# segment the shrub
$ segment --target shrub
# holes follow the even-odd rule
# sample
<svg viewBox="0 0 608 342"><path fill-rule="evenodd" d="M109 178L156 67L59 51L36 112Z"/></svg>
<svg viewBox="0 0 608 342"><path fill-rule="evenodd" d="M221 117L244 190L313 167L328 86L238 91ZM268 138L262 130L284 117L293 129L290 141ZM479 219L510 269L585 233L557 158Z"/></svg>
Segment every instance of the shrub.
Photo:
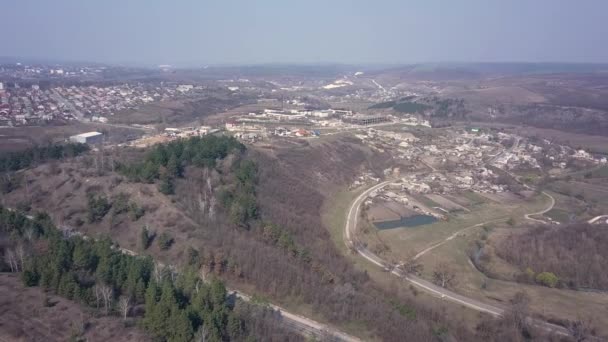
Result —
<svg viewBox="0 0 608 342"><path fill-rule="evenodd" d="M166 232L164 232L159 236L158 241L158 245L161 250L167 250L170 248L174 241L172 237Z"/></svg>
<svg viewBox="0 0 608 342"><path fill-rule="evenodd" d="M541 284L545 286L553 288L554 287L558 285L559 279L554 273L550 272L540 272L536 277L536 281Z"/></svg>
<svg viewBox="0 0 608 342"><path fill-rule="evenodd" d="M90 193L88 196L88 219L89 223L100 222L108 212L112 206L105 196L99 195L101 196L96 196Z"/></svg>

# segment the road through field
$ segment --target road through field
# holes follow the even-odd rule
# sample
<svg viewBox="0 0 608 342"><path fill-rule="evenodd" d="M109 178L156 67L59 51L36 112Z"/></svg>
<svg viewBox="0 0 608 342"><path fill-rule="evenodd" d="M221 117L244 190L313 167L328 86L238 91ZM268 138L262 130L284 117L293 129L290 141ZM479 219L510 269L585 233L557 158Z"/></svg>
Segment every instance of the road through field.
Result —
<svg viewBox="0 0 608 342"><path fill-rule="evenodd" d="M360 209L361 205L371 192L378 190L390 183L390 181L384 181L367 189L354 200L349 208L344 229L344 241L347 246L372 263L388 271L392 274L403 279L424 290L434 296L463 305L463 306L498 317L502 316L505 312L505 308L494 305L487 304L475 299L464 296L434 284L415 275L407 274L399 268L395 267L372 252L356 240L355 236ZM561 335L569 335L568 330L560 326L530 318L528 319L532 324Z"/></svg>

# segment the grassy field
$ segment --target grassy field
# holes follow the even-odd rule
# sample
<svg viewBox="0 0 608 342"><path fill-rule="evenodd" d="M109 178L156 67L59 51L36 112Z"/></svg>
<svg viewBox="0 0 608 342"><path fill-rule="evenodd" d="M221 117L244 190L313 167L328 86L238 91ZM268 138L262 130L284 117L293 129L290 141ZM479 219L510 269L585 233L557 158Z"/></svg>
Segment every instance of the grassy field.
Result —
<svg viewBox="0 0 608 342"><path fill-rule="evenodd" d="M401 228L377 232L383 242L390 246L391 253L402 257L407 256L410 249L419 250L445 239L456 232L481 222L494 221L486 225L487 229L482 226L470 228L458 236L423 255L420 260L424 266L423 277L431 280L433 269L441 262L448 263L455 271L457 278L454 290L464 295L497 305L507 306L510 299L519 291L525 291L531 298L531 308L533 313L547 318L576 319L589 312L604 312L608 304L608 297L604 294L549 288L540 286L523 284L505 280L491 279L476 269L469 259L469 252L476 241L486 239L497 231L508 234L527 221L523 219L523 214L539 211L547 207L550 201L546 196L540 195L508 205L498 203L478 196L466 196L471 202L472 213L461 213L451 216L450 221L412 228ZM371 279L382 286L401 293L412 295L410 287L376 266L353 254L344 246L343 233L347 209L352 201L362 190L342 191L326 204L323 211L323 219L338 247L356 267L367 272ZM479 314L471 310L464 310L456 305L446 303L422 292L418 291L417 300L432 305L443 306L445 310L459 316L471 328L481 319ZM594 325L598 327L601 333L608 333L608 315L596 317ZM499 270L511 274L517 271L505 263ZM509 226L505 221L512 216L515 224ZM372 239L377 234L367 234Z"/></svg>
<svg viewBox="0 0 608 342"><path fill-rule="evenodd" d="M553 209L544 215L556 220L561 223L569 223L571 219L576 220L585 220L593 216L588 210L588 205L586 202L585 197L580 197L581 192L580 188L573 185L565 183L561 184L556 183L549 187L553 190L549 192L555 199L556 203ZM608 192L606 196L608 199Z"/></svg>
<svg viewBox="0 0 608 342"><path fill-rule="evenodd" d="M448 302L442 300L418 289L413 288L410 284L390 274L379 267L356 254L353 254L345 245L343 236L347 212L352 202L367 187L363 187L350 191L345 189L339 192L325 203L322 212L323 223L329 229L332 239L336 244L337 248L344 254L346 258L354 264L356 268L367 273L367 274L375 283L392 292L401 296L405 296L423 305L430 306L443 311L447 315L453 317L459 317L461 325L473 329L486 316L473 310L463 310L464 307Z"/></svg>
<svg viewBox="0 0 608 342"><path fill-rule="evenodd" d="M432 224L413 227L383 230L378 233L381 239L389 246L395 257L399 259L405 258L413 252L417 253L434 244L442 241L454 233L480 223L488 222L505 221L512 217L516 220L525 214L530 212L539 211L547 206L549 202L545 196L536 196L528 200L523 200L516 204L508 205L500 204L473 193L467 193L467 198L474 204L469 208L472 212L459 212L450 214L448 221L438 221Z"/></svg>

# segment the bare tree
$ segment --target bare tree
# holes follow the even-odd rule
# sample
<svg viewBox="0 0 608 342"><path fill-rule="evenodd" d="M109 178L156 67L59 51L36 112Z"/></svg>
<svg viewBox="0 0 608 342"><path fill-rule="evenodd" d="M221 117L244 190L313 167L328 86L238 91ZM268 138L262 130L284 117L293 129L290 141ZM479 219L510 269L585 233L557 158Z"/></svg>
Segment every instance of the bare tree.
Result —
<svg viewBox="0 0 608 342"><path fill-rule="evenodd" d="M163 270L164 272L162 265L159 264L161 263L155 262L154 265L154 269L153 274L154 278L157 283L161 283L163 276Z"/></svg>
<svg viewBox="0 0 608 342"><path fill-rule="evenodd" d="M7 247L5 254L5 260L9 265L11 269L11 272L18 272L19 270L18 264L15 252L11 249Z"/></svg>
<svg viewBox="0 0 608 342"><path fill-rule="evenodd" d="M104 301L105 313L108 314L112 303L113 295L113 290L110 286L104 285L103 284L100 288L102 297Z"/></svg>
<svg viewBox="0 0 608 342"><path fill-rule="evenodd" d="M206 342L208 337L208 332L206 326L205 328L205 324L202 324L198 331L196 333L194 337L194 341L199 342Z"/></svg>
<svg viewBox="0 0 608 342"><path fill-rule="evenodd" d="M15 250L16 257L20 263L20 269L22 270L24 269L25 253L26 255L25 250L22 244L18 244Z"/></svg>
<svg viewBox="0 0 608 342"><path fill-rule="evenodd" d="M209 206L209 219L212 220L214 219L215 213L216 199L214 195L211 195Z"/></svg>
<svg viewBox="0 0 608 342"><path fill-rule="evenodd" d="M171 278L171 282L175 282L178 273L175 267L171 265L171 266L166 267L167 272L169 273L169 277Z"/></svg>
<svg viewBox="0 0 608 342"><path fill-rule="evenodd" d="M29 227L25 229L24 234L28 241L31 241L33 239L34 233L34 229L30 227Z"/></svg>
<svg viewBox="0 0 608 342"><path fill-rule="evenodd" d="M126 296L122 296L118 302L118 306L120 310L123 315L123 320L126 320L127 317L131 307L131 301L130 297Z"/></svg>
<svg viewBox="0 0 608 342"><path fill-rule="evenodd" d="M409 274L413 274L417 275L421 273L423 269L423 264L420 263L415 257L415 255L411 254L413 255L408 255L408 256L399 266L399 268L403 270L406 275Z"/></svg>
<svg viewBox="0 0 608 342"><path fill-rule="evenodd" d="M102 297L101 285L96 284L93 286L93 290L96 300L96 307L99 308L99 304Z"/></svg>
<svg viewBox="0 0 608 342"><path fill-rule="evenodd" d="M529 309L530 297L525 292L521 291L516 293L510 301L510 306L505 315L505 319L511 319L516 327L521 331L527 327L527 318L529 315Z"/></svg>
<svg viewBox="0 0 608 342"><path fill-rule="evenodd" d="M592 340L594 335L594 329L591 318L587 316L583 317L579 317L574 321L570 322L567 328L571 334L575 341L580 342Z"/></svg>
<svg viewBox="0 0 608 342"><path fill-rule="evenodd" d="M448 264L441 262L436 267L433 273L433 281L435 284L444 288L452 287L455 283L455 274Z"/></svg>

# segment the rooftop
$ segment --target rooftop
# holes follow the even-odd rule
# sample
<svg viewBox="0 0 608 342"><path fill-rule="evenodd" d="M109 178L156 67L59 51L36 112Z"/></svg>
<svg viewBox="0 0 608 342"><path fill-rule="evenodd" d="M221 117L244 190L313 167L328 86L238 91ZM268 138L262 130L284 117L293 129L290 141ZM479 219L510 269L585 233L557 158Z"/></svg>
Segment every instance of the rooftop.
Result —
<svg viewBox="0 0 608 342"><path fill-rule="evenodd" d="M87 133L83 133L75 135L76 136L88 138L88 137L92 137L100 135L102 135L102 133L98 132L85 132Z"/></svg>

